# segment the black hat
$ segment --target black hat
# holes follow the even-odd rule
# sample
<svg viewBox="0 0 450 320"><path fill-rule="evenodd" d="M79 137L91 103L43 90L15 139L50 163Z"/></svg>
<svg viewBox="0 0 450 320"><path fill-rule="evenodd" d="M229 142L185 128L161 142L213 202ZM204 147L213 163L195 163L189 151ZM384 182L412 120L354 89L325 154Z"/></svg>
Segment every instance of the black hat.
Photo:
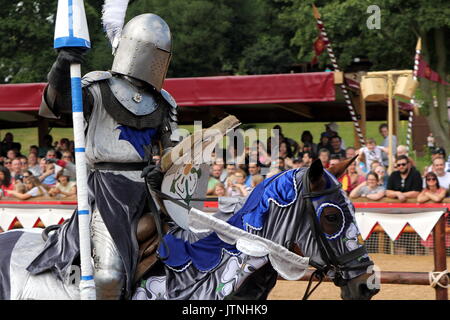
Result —
<svg viewBox="0 0 450 320"><path fill-rule="evenodd" d="M445 154L446 154L444 149L439 147L436 148L432 150L432 154L441 154L445 156Z"/></svg>

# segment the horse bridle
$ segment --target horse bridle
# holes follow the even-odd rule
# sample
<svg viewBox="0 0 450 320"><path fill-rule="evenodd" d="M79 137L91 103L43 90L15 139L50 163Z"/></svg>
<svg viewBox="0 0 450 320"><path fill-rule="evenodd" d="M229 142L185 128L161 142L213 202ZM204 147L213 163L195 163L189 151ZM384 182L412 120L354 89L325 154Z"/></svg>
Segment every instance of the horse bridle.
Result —
<svg viewBox="0 0 450 320"><path fill-rule="evenodd" d="M306 290L302 300L306 300L321 283L328 271L332 270L336 273L333 282L338 286L343 286L349 281L343 278L343 271L355 270L369 267L374 262L370 261L360 263L354 266L346 266L347 263L363 255L367 254L367 249L363 246L338 256L334 252L329 243L321 227L314 207L312 201L313 198L319 197L337 192L341 189L341 184L337 184L333 187L319 192L313 192L310 190L309 167L303 176L303 191L300 195L303 199L301 207L301 215L306 212L309 219L313 237L317 242L321 257L326 265L321 265L310 259L310 265L316 269L311 276ZM318 284L311 290L312 281L315 277L319 280Z"/></svg>

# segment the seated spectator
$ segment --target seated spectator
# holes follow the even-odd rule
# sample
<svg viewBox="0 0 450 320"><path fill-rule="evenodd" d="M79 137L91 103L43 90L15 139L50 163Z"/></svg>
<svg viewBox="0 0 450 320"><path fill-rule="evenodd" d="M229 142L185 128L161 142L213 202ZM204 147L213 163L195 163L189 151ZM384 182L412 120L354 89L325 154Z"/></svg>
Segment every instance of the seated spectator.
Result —
<svg viewBox="0 0 450 320"><path fill-rule="evenodd" d="M226 166L226 171L225 169L226 175L221 175L221 179L220 182L225 183L229 177L233 176L237 169L236 165L233 163L227 163ZM223 177L223 181L222 179Z"/></svg>
<svg viewBox="0 0 450 320"><path fill-rule="evenodd" d="M380 134L383 138L383 140L380 146L385 147L387 150L389 147L389 131L388 126L385 122L379 126L379 130ZM397 137L394 135L392 135L392 143L393 156L397 155ZM382 164L387 167L389 163L388 157L386 152L383 152L383 159Z"/></svg>
<svg viewBox="0 0 450 320"><path fill-rule="evenodd" d="M282 141L280 144L279 149L279 157L283 159L285 169L291 169L293 166L292 154L291 149L286 141Z"/></svg>
<svg viewBox="0 0 450 320"><path fill-rule="evenodd" d="M248 187L251 187L252 185L252 177L260 174L261 169L258 163L256 162L250 162L248 166L248 173L249 173L245 181L245 185Z"/></svg>
<svg viewBox="0 0 450 320"><path fill-rule="evenodd" d="M342 189L348 193L348 194L357 187L357 186L365 181L365 177L364 176L359 174L357 170L356 163L354 160L348 167L346 170L345 174L338 180L340 181L342 185Z"/></svg>
<svg viewBox="0 0 450 320"><path fill-rule="evenodd" d="M282 127L279 125L275 125L273 128L273 130L278 130L280 145L282 141L286 142L288 148L292 154L296 154L299 150L299 146L297 142L294 140L285 136L282 131Z"/></svg>
<svg viewBox="0 0 450 320"><path fill-rule="evenodd" d="M386 170L384 166L380 165L374 169L374 172L378 175L379 179L379 185L383 186L386 190L389 176L386 174Z"/></svg>
<svg viewBox="0 0 450 320"><path fill-rule="evenodd" d="M329 168L330 168L340 163L341 162L341 158L340 155L336 154L331 154L330 157L329 164Z"/></svg>
<svg viewBox="0 0 450 320"><path fill-rule="evenodd" d="M304 165L302 158L295 158L293 161L293 169L295 169L302 168Z"/></svg>
<svg viewBox="0 0 450 320"><path fill-rule="evenodd" d="M57 155L56 150L54 149L49 149L46 154L45 158L48 159L54 159L58 158Z"/></svg>
<svg viewBox="0 0 450 320"><path fill-rule="evenodd" d="M259 184L264 181L264 177L261 175L257 174L257 175L252 176L251 189L252 190Z"/></svg>
<svg viewBox="0 0 450 320"><path fill-rule="evenodd" d="M303 153L306 152L310 152L314 155L317 154L318 150L317 148L317 144L313 143L313 137L310 131L309 130L305 130L304 132L303 130L301 137L301 141L303 144L303 148L299 151Z"/></svg>
<svg viewBox="0 0 450 320"><path fill-rule="evenodd" d="M65 151L61 153L63 154L62 155L61 160L67 161L73 163L74 163L74 158L71 152L69 151ZM158 156L160 161L160 156L158 155L154 155L153 158L155 160L158 160ZM155 158L156 156L156 159Z"/></svg>
<svg viewBox="0 0 450 320"><path fill-rule="evenodd" d="M447 190L450 188L450 172L446 172L445 169L445 161L444 159L439 157L440 158L435 158L432 163L432 172L436 175L439 182L439 185L443 188Z"/></svg>
<svg viewBox="0 0 450 320"><path fill-rule="evenodd" d="M436 158L441 158L445 161L446 154L444 149L440 148L436 148L432 150L431 159L432 164L433 162ZM446 172L450 172L450 161L446 161L445 164L444 171ZM432 165L429 165L431 166L426 167L424 171L425 173L433 171Z"/></svg>
<svg viewBox="0 0 450 320"><path fill-rule="evenodd" d="M12 162L9 158L5 158L3 161L3 165L10 173L11 167L11 162Z"/></svg>
<svg viewBox="0 0 450 320"><path fill-rule="evenodd" d="M329 166L330 156L330 152L328 149L324 148L323 148L319 150L319 152L318 157L322 163L322 164L324 168L328 168Z"/></svg>
<svg viewBox="0 0 450 320"><path fill-rule="evenodd" d="M17 180L22 180L22 166L21 162L19 158L15 158L17 159L12 160L11 165L11 170L10 168L11 174L11 178L12 176L13 183Z"/></svg>
<svg viewBox="0 0 450 320"><path fill-rule="evenodd" d="M382 153L384 152L388 153L388 152L387 148L379 146L377 146L375 141L373 138L369 138L368 140L367 138L366 146L361 148L360 149L358 153L360 154L364 153L365 159L365 165L368 171L371 167L371 163L374 161L378 161L380 164L383 163L383 158Z"/></svg>
<svg viewBox="0 0 450 320"><path fill-rule="evenodd" d="M379 162L380 161L374 160L371 164L370 169L369 167L370 172L374 172L376 167L380 166L381 165L383 164Z"/></svg>
<svg viewBox="0 0 450 320"><path fill-rule="evenodd" d="M47 191L41 184L38 178L34 177L29 177L24 184L26 188L27 192L23 194L16 191L9 191L10 195L15 197L21 200L27 200L33 197L45 196L49 196Z"/></svg>
<svg viewBox="0 0 450 320"><path fill-rule="evenodd" d="M342 140L340 136L333 136L330 140L331 149L330 154L330 156L336 155L343 159L346 157L346 152L342 147Z"/></svg>
<svg viewBox="0 0 450 320"><path fill-rule="evenodd" d="M0 188L2 191L3 196L9 196L9 191L15 190L14 189L14 182L13 184L11 178L11 174L10 172L6 167L0 166Z"/></svg>
<svg viewBox="0 0 450 320"><path fill-rule="evenodd" d="M34 145L33 145L29 147L29 152L28 152L29 154L34 153L35 153L37 157L39 149L38 146Z"/></svg>
<svg viewBox="0 0 450 320"><path fill-rule="evenodd" d="M249 193L249 188L245 186L245 183L246 175L244 171L240 169L238 169L232 176L227 179L227 195L232 197L236 197L240 196L244 197L248 195Z"/></svg>
<svg viewBox="0 0 450 320"><path fill-rule="evenodd" d="M346 150L345 157L346 159L350 159L356 156L356 149L353 147L348 147Z"/></svg>
<svg viewBox="0 0 450 320"><path fill-rule="evenodd" d="M30 170L26 170L23 174L22 177L23 177L23 181L24 183L26 179L30 177L34 176Z"/></svg>
<svg viewBox="0 0 450 320"><path fill-rule="evenodd" d="M48 187L54 187L57 181L56 179L55 166L53 163L47 163L45 169L45 170L41 176L39 176L39 181L44 185Z"/></svg>
<svg viewBox="0 0 450 320"><path fill-rule="evenodd" d="M0 155L4 156L8 156L7 155L8 150L15 150L15 152L20 152L21 148L21 144L16 142L14 142L14 138L12 133L11 132L7 132L4 137L3 141L0 144Z"/></svg>
<svg viewBox="0 0 450 320"><path fill-rule="evenodd" d="M16 183L14 187L14 191L19 193L21 194L25 194L27 191L25 184L19 181L19 182Z"/></svg>
<svg viewBox="0 0 450 320"><path fill-rule="evenodd" d="M68 197L76 195L77 192L76 183L72 181L69 181L70 177L70 176L64 169L60 171L59 171L57 175L57 180L58 182L55 187L51 188L49 191L50 196Z"/></svg>
<svg viewBox="0 0 450 320"><path fill-rule="evenodd" d="M324 132L321 135L320 141L318 145L317 144L318 151L319 153L321 149L324 149L331 150L330 142L328 133Z"/></svg>
<svg viewBox="0 0 450 320"><path fill-rule="evenodd" d="M312 163L313 159L314 160L313 156L311 152L304 152L302 159L304 168L305 167L310 167Z"/></svg>
<svg viewBox="0 0 450 320"><path fill-rule="evenodd" d="M408 159L411 164L412 167L415 167L416 165L414 160L410 157L409 158L408 152L408 148L404 145L400 145L397 147L396 154L397 155L404 155L408 156Z"/></svg>
<svg viewBox="0 0 450 320"><path fill-rule="evenodd" d="M366 177L366 181L360 184L354 189L351 192L349 197L353 199L361 197L366 198L369 200L377 201L381 199L385 196L385 188L379 185L379 178L377 174L371 171Z"/></svg>
<svg viewBox="0 0 450 320"><path fill-rule="evenodd" d="M222 167L219 165L214 164L211 168L210 176L208 182L207 191L207 195L213 195L215 191L215 185L218 183L220 183L220 177L222 173Z"/></svg>
<svg viewBox="0 0 450 320"><path fill-rule="evenodd" d="M430 172L425 175L424 181L425 179L425 187L416 198L419 203L423 203L428 201L435 202L442 202L446 195L447 190L441 187L437 176L434 172Z"/></svg>
<svg viewBox="0 0 450 320"><path fill-rule="evenodd" d="M11 149L7 151L6 156L8 159L12 161L13 160L17 157L17 152L15 150Z"/></svg>
<svg viewBox="0 0 450 320"><path fill-rule="evenodd" d="M219 197L227 196L226 195L226 190L224 184L219 182L215 185L214 194L215 195Z"/></svg>
<svg viewBox="0 0 450 320"><path fill-rule="evenodd" d="M407 156L405 155L401 155L396 157L396 166L398 170L393 172L390 176L388 180L386 195L387 197L400 200L401 202L405 202L411 198L416 198L422 189L422 179L419 172L413 167L411 165Z"/></svg>
<svg viewBox="0 0 450 320"><path fill-rule="evenodd" d="M65 138L64 138L60 139L60 140L56 151L60 152L62 155L65 151L69 151L70 145L69 139Z"/></svg>
<svg viewBox="0 0 450 320"><path fill-rule="evenodd" d="M24 171L28 170L28 161L27 157L22 155L23 156L19 156L18 159L20 160L21 164L21 168L22 172L26 172Z"/></svg>

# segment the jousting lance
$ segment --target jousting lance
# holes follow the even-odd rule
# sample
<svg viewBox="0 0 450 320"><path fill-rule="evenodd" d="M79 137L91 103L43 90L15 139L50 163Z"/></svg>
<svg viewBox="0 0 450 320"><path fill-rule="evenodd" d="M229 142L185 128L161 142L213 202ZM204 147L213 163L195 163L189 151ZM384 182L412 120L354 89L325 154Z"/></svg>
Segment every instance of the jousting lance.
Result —
<svg viewBox="0 0 450 320"><path fill-rule="evenodd" d="M91 214L88 202L87 171L85 152L85 140L83 122L83 111L81 81L81 65L77 63L73 63L70 67L73 124L75 148L77 192L80 251L81 268L80 291L80 296L81 300L96 300L96 294L94 278L94 271L91 256L90 218ZM91 47L83 0L58 0L58 4L55 29L54 44L55 49L74 47L87 50Z"/></svg>

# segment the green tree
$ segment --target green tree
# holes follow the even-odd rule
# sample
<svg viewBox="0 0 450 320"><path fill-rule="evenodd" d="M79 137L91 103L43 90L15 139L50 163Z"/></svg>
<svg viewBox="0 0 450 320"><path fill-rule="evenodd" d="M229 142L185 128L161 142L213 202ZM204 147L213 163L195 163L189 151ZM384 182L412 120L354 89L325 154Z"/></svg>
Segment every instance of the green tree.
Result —
<svg viewBox="0 0 450 320"><path fill-rule="evenodd" d="M0 36L2 40L0 44L0 83L45 82L47 74L56 57L56 52L53 48L54 28L58 0L20 1L3 0L0 6ZM85 2L85 6L91 41L93 49L87 55L87 61L83 66L83 71L89 71L93 69L106 69L110 67L112 59L110 47L103 32L100 20L101 12L101 5L99 1L90 0Z"/></svg>
<svg viewBox="0 0 450 320"><path fill-rule="evenodd" d="M333 46L339 64L342 70L350 65L354 57L365 56L373 63L371 70L408 69L413 69L415 48L418 37L422 38L424 46L423 53L433 69L437 71L443 79L448 77L450 66L448 62L449 51L450 3L444 0L427 1L423 0L380 0L375 3L381 10L381 29L368 29L366 22L370 15L367 11L368 7L374 3L368 0L320 0L315 2L320 12ZM297 58L301 61L310 61L312 57L312 45L318 34L311 7L313 0L277 0L285 5L279 17L287 25L292 25L297 29L291 43L298 46ZM420 85L419 94L424 102L421 110L426 115L433 133L440 144L450 153L450 137L447 102L449 87L439 84L431 83L426 80L420 79ZM330 62L325 52L320 58L321 63ZM437 100L437 107L432 107L433 100Z"/></svg>

